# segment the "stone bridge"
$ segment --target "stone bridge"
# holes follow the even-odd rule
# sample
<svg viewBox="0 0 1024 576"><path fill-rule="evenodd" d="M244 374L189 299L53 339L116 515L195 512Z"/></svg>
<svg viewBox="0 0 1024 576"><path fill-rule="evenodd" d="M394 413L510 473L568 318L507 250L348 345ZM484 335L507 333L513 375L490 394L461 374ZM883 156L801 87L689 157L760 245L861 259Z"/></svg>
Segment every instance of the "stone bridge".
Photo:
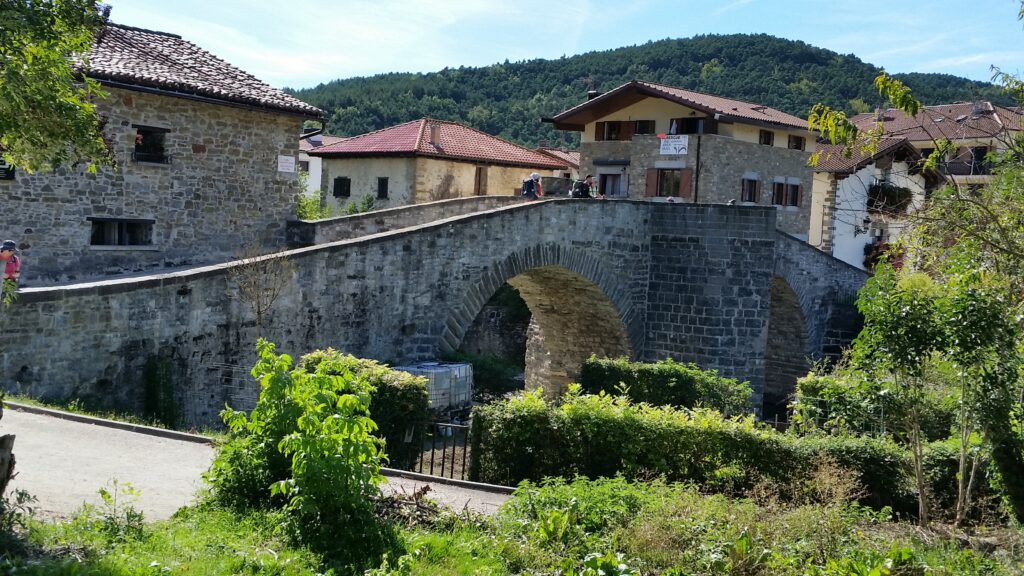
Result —
<svg viewBox="0 0 1024 576"><path fill-rule="evenodd" d="M246 409L255 398L255 386L247 376L258 331L292 356L327 346L392 363L424 360L458 348L469 326L493 293L505 282L517 288L533 314L527 348L527 384L556 392L576 376L581 360L590 355L624 355L643 360L674 359L693 362L752 383L758 404L767 410L790 390L796 374L807 369L807 359L836 352L859 327L852 299L867 275L775 230L775 208L562 199L530 203L487 200L475 205L465 199L312 223L292 223L289 233L295 243L316 242L262 258L271 266L291 271L283 291L259 326L236 284L248 265L236 262L165 274L56 287L22 289L15 304L0 316L0 378L4 388L35 396L92 397L136 409L154 389L153 365L165 366L187 423L212 422L226 402Z"/></svg>

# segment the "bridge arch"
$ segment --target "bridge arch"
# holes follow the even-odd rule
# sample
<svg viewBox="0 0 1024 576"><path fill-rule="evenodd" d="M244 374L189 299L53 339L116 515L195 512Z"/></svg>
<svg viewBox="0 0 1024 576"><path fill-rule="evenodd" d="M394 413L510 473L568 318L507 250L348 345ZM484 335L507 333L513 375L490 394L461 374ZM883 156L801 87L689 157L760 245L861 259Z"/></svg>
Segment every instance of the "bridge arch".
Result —
<svg viewBox="0 0 1024 576"><path fill-rule="evenodd" d="M531 389L543 386L549 395L561 394L566 384L576 379L581 362L590 355L635 357L643 331L643 314L635 308L625 283L597 258L584 251L552 244L542 244L523 248L484 268L470 288L473 298L464 298L448 316L442 330L439 349L447 353L458 349L470 326L486 302L500 286L506 283L517 289L532 314L527 336L526 367L526 388Z"/></svg>
<svg viewBox="0 0 1024 576"><path fill-rule="evenodd" d="M810 367L809 359L815 355L809 347L807 317L802 308L799 297L794 287L777 275L771 279L769 317L765 353L765 382L763 394L762 416L769 419L775 416L784 417L787 403L795 390L796 380L806 374Z"/></svg>

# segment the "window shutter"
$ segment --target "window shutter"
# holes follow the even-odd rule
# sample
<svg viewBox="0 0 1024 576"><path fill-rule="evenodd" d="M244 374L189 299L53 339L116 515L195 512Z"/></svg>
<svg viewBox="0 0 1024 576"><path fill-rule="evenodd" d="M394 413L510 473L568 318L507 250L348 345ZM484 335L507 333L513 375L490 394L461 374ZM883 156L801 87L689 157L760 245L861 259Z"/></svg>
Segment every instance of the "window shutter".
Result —
<svg viewBox="0 0 1024 576"><path fill-rule="evenodd" d="M628 141L632 140L633 135L635 132L635 122L620 122L620 130L619 141Z"/></svg>
<svg viewBox="0 0 1024 576"><path fill-rule="evenodd" d="M796 188L796 201L795 206L800 206L802 202L802 185L798 185Z"/></svg>
<svg viewBox="0 0 1024 576"><path fill-rule="evenodd" d="M691 198L692 172L694 171L690 168L680 169L680 183L679 194L681 198L687 199Z"/></svg>
<svg viewBox="0 0 1024 576"><path fill-rule="evenodd" d="M760 195L762 187L760 180L755 180L755 187L754 202L757 203L760 201Z"/></svg>
<svg viewBox="0 0 1024 576"><path fill-rule="evenodd" d="M595 133L594 137L595 141L604 141L605 126L605 122L595 122Z"/></svg>
<svg viewBox="0 0 1024 576"><path fill-rule="evenodd" d="M648 169L646 172L646 176L645 197L656 197L658 190L658 173L657 169Z"/></svg>

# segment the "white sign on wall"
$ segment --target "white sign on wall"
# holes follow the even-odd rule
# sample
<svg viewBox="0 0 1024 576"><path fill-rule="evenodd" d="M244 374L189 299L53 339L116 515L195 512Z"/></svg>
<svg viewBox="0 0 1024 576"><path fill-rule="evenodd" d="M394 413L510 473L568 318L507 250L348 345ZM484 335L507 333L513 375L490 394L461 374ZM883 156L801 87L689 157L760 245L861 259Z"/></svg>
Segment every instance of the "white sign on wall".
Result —
<svg viewBox="0 0 1024 576"><path fill-rule="evenodd" d="M280 172L294 173L296 168L296 164L295 157L291 156L279 155L278 158L278 165L277 169L279 173Z"/></svg>
<svg viewBox="0 0 1024 576"><path fill-rule="evenodd" d="M688 154L688 135L665 135L660 144L660 155L684 155Z"/></svg>

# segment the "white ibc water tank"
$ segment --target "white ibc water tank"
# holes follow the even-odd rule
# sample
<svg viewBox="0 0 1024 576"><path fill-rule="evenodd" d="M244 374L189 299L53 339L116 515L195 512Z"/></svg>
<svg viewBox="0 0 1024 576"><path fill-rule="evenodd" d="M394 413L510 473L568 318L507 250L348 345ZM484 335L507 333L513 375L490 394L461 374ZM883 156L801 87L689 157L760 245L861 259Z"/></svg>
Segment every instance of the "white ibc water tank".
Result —
<svg viewBox="0 0 1024 576"><path fill-rule="evenodd" d="M472 398L472 392L473 372L472 365L464 363L430 362L424 362L414 365L393 367L394 370L398 370L426 378L429 399L432 410L443 411L468 407Z"/></svg>

